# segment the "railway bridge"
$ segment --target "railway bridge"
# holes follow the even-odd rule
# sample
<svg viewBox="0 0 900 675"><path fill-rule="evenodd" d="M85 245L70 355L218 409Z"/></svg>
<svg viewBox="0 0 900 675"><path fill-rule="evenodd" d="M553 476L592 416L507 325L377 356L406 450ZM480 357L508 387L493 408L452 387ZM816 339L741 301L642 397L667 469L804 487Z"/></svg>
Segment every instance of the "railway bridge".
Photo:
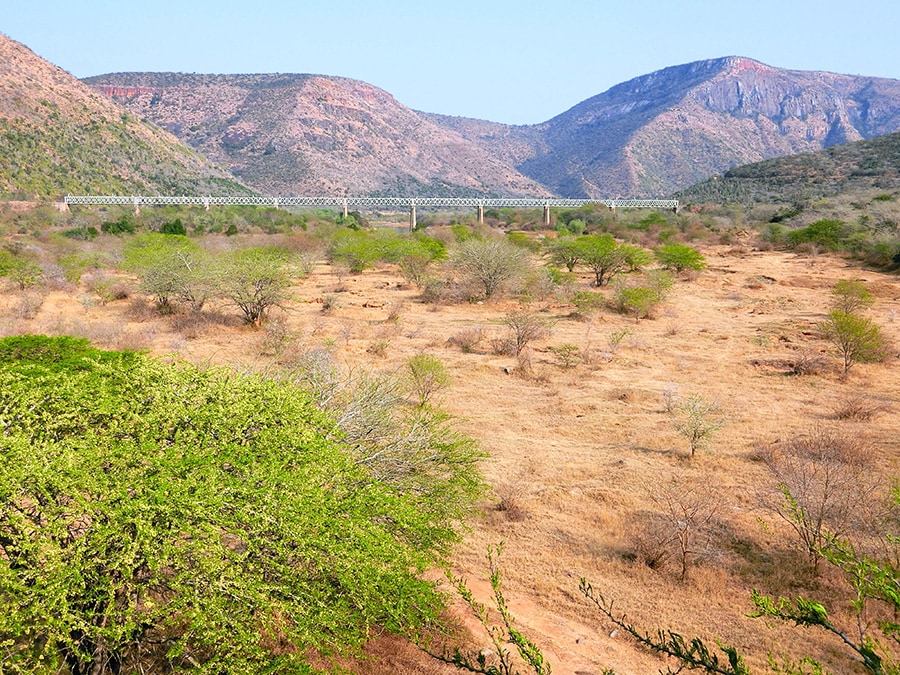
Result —
<svg viewBox="0 0 900 675"><path fill-rule="evenodd" d="M602 204L613 210L617 208L640 208L677 210L679 201L670 199L594 199L538 198L425 197L276 197L249 195L223 197L219 196L78 195L67 195L64 200L66 205L116 205L133 206L137 213L142 206L196 205L208 209L212 206L239 205L248 206L264 206L277 208L300 207L340 207L346 217L350 209L363 210L391 208L408 210L411 231L416 227L416 208L476 208L478 223L484 223L484 209L511 208L531 209L543 208L544 225L550 226L550 208L575 208L590 204Z"/></svg>

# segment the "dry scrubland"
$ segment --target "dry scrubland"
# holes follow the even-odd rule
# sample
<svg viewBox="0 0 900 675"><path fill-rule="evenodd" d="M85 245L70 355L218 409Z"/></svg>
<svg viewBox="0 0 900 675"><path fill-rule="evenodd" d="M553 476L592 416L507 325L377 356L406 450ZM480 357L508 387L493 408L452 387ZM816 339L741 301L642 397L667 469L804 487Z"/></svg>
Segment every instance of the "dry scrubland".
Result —
<svg viewBox="0 0 900 675"><path fill-rule="evenodd" d="M479 598L487 599L486 547L504 541L501 561L507 598L520 628L542 648L557 673L651 673L666 666L594 612L577 589L584 576L636 625L651 630L663 627L736 646L756 673L764 671L768 653L811 654L837 672L855 672L840 641L824 634L748 618L751 588L775 595L819 597L842 625L852 628L848 587L827 564L814 576L787 525L766 504L779 504L773 476L762 459L763 448L819 426L865 440L876 453L868 474L882 478L886 489L897 470L900 393L894 352L883 363L859 364L842 380L838 360L817 327L830 308L832 286L841 279L863 279L876 300L867 313L895 344L900 344L900 289L896 276L874 272L844 258L758 250L748 241L702 248L709 269L678 280L653 317L639 321L602 309L584 318L563 298L553 294L526 305L551 325L549 334L529 344L521 360L494 352L491 341L507 335L502 317L524 304L507 296L476 304L426 304L392 266L350 275L322 262L291 290L291 301L260 328L244 325L233 308L210 306L200 315L158 316L138 294L102 304L85 284L47 289L42 304L11 288L0 299L0 324L5 334L45 333L85 336L101 347L144 349L158 355L256 370L268 370L308 349L326 348L345 366L398 372L411 355L434 353L453 376L441 402L488 453L482 468L492 493L453 555L455 571L468 579ZM641 554L654 546L648 524L660 510L651 497L674 480L680 481L679 496L693 491L719 500L710 536L683 581L674 557L652 568ZM692 459L687 441L675 432L665 401L672 395L686 397L694 393L719 404L724 425ZM410 645L374 641L371 660L358 670L373 673L456 672L429 660ZM584 359L568 368L553 347L575 345ZM481 329L485 337L468 352L458 347L459 335ZM792 374L796 363L820 358L825 364L812 374ZM870 414L839 420L839 412L854 400ZM580 274L577 289L588 291L592 275Z"/></svg>

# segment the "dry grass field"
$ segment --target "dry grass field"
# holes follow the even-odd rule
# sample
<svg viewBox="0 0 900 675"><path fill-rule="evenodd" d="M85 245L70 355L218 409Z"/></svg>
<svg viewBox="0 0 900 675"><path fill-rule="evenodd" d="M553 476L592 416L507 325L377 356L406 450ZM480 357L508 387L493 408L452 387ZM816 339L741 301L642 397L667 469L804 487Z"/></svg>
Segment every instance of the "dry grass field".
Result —
<svg viewBox="0 0 900 675"><path fill-rule="evenodd" d="M863 279L876 300L866 313L900 346L900 279L869 270L843 258L758 250L741 244L704 248L709 269L679 280L653 318L638 321L603 309L588 317L574 315L574 306L556 296L530 302L527 307L547 322L549 334L529 344L520 359L496 353L491 344L507 334L501 318L523 305L506 297L476 304L426 305L391 267L346 276L323 262L292 289L292 301L261 328L242 325L234 311L213 307L200 319L186 315L158 316L136 296L100 304L84 286L52 289L35 311L25 311L23 294L10 290L0 300L0 325L4 334L36 333L81 335L103 347L146 349L158 356L256 370L269 370L310 348L327 348L343 366L398 372L410 356L430 352L445 364L453 377L440 402L488 454L482 465L491 493L453 554L454 572L466 578L478 597L487 600L487 548L503 541L501 561L506 597L520 629L540 646L558 675L655 673L667 665L607 622L577 590L583 576L636 625L652 632L661 627L737 647L754 672L766 672L767 654L812 655L837 673L857 672L840 641L826 634L751 618L750 589L791 597L802 595L821 599L841 625L856 626L848 608L849 592L839 574L826 565L814 576L788 527L768 505L778 504L774 477L762 459L765 448L818 426L864 440L875 452L870 472L887 486L898 473L900 405L896 350L884 362L855 364L846 379L840 378L839 361L816 327L829 310L831 288L840 279ZM685 579L674 557L648 565L645 559L659 537L660 498L701 498L712 514L708 536L698 537ZM692 458L687 441L676 432L666 402L696 394L718 405L723 425ZM366 673L448 673L454 670L432 662L413 646L375 640L371 658L352 667ZM566 364L557 348L565 345L580 358ZM863 410L854 418L838 419L851 402ZM458 344L479 331L483 338L465 351ZM812 363L813 374L793 374L797 363ZM590 278L583 274L578 288L588 291ZM474 644L487 647L488 639L475 635ZM460 604L453 612L468 617Z"/></svg>

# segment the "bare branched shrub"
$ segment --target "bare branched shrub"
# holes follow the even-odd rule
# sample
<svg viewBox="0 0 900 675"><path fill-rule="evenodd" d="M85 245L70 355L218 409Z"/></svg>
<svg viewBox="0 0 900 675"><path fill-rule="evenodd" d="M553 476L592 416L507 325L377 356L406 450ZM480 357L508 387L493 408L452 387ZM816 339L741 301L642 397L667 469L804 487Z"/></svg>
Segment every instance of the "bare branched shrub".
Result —
<svg viewBox="0 0 900 675"><path fill-rule="evenodd" d="M875 460L873 448L857 434L849 433L815 427L807 433L795 435L783 441L775 443L764 449L762 456L776 480L777 490L768 498L768 506L791 526L797 537L799 547L807 556L813 571L817 570L823 548L828 542L830 536L847 537L859 528L868 501L873 498L880 488L880 478L874 466Z"/></svg>
<svg viewBox="0 0 900 675"><path fill-rule="evenodd" d="M401 381L392 375L341 369L328 351L319 349L300 353L286 376L310 393L315 404L332 418L335 424L333 438L345 445L357 464L367 469L374 479L389 484L402 492L413 492L421 498L422 508L446 511L449 517L455 517L464 502L463 496L480 492L481 486L468 471L482 455L473 440L455 429L450 418L432 406L410 407ZM456 475L461 479L451 485L453 493L447 494L447 475Z"/></svg>
<svg viewBox="0 0 900 675"><path fill-rule="evenodd" d="M471 353L475 352L478 346L484 338L484 328L481 326L474 326L459 331L447 339L449 343L457 346L465 353Z"/></svg>
<svg viewBox="0 0 900 675"><path fill-rule="evenodd" d="M826 372L828 368L828 363L826 358L818 352L810 350L805 350L800 352L794 360L791 368L790 373L794 375L804 376L811 375L820 375Z"/></svg>
<svg viewBox="0 0 900 675"><path fill-rule="evenodd" d="M511 337L513 354L518 356L529 343L535 340L543 338L549 334L549 327L546 321L535 313L527 310L516 310L506 314L503 319L503 323L512 333Z"/></svg>
<svg viewBox="0 0 900 675"><path fill-rule="evenodd" d="M691 567L710 552L718 514L722 505L722 498L704 482L673 477L669 482L645 487L648 499L656 506L657 512L645 516L644 526L634 540L637 552L647 565L655 569L662 568L670 559L676 563L680 579L685 580Z"/></svg>
<svg viewBox="0 0 900 675"><path fill-rule="evenodd" d="M528 267L528 252L502 239L477 239L473 238L460 243L451 256L452 265L481 289L484 299L489 299L500 290L503 285L522 275Z"/></svg>
<svg viewBox="0 0 900 675"><path fill-rule="evenodd" d="M290 345L296 341L298 337L296 333L289 328L286 316L282 313L279 313L270 315L269 319L263 326L262 352L267 355L279 357Z"/></svg>
<svg viewBox="0 0 900 675"><path fill-rule="evenodd" d="M338 306L338 300L336 294L327 294L322 298L321 309L322 313L329 314L333 312Z"/></svg>
<svg viewBox="0 0 900 675"><path fill-rule="evenodd" d="M855 392L843 397L834 408L834 418L841 420L868 421L890 409L888 402L860 392Z"/></svg>
<svg viewBox="0 0 900 675"><path fill-rule="evenodd" d="M45 294L38 291L25 291L18 296L11 306L11 314L16 318L26 320L30 320L35 318L43 305L45 298Z"/></svg>
<svg viewBox="0 0 900 675"><path fill-rule="evenodd" d="M678 394L678 385L671 383L665 386L661 392L661 396L666 412L670 414L674 414L677 405L681 400Z"/></svg>
<svg viewBox="0 0 900 675"><path fill-rule="evenodd" d="M525 506L525 495L526 491L523 483L504 483L494 488L498 499L495 509L504 514L508 520L516 522L524 520L528 518L528 512Z"/></svg>

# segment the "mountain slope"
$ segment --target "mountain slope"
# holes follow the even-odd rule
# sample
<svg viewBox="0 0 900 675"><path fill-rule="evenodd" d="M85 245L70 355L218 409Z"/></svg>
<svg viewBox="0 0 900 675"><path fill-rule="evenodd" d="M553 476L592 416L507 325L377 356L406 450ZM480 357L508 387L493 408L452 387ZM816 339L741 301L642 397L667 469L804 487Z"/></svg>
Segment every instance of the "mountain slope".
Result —
<svg viewBox="0 0 900 675"><path fill-rule="evenodd" d="M513 159L518 169L558 193L571 197L660 196L681 189L738 165L900 131L900 80L778 69L743 57L729 57L672 67L625 82L583 102L543 124L526 127L512 127L430 116L435 122L445 124L496 154Z"/></svg>
<svg viewBox="0 0 900 675"><path fill-rule="evenodd" d="M22 45L0 34L0 194L27 198L56 198L67 193L95 193L226 194L249 191L230 176L159 128L138 120L67 73L39 57Z"/></svg>
<svg viewBox="0 0 900 675"><path fill-rule="evenodd" d="M397 102L390 94L365 83L344 78L293 74L242 75L190 75L170 73L118 73L89 78L84 81L138 115L160 124L210 158L226 166L248 184L265 193L304 195L333 194L372 195L549 195L548 191L454 131L441 127Z"/></svg>
<svg viewBox="0 0 900 675"><path fill-rule="evenodd" d="M900 132L835 146L813 153L805 153L763 161L738 167L675 194L676 198L685 203L777 203L798 204L839 194L876 190L886 194L900 192Z"/></svg>

